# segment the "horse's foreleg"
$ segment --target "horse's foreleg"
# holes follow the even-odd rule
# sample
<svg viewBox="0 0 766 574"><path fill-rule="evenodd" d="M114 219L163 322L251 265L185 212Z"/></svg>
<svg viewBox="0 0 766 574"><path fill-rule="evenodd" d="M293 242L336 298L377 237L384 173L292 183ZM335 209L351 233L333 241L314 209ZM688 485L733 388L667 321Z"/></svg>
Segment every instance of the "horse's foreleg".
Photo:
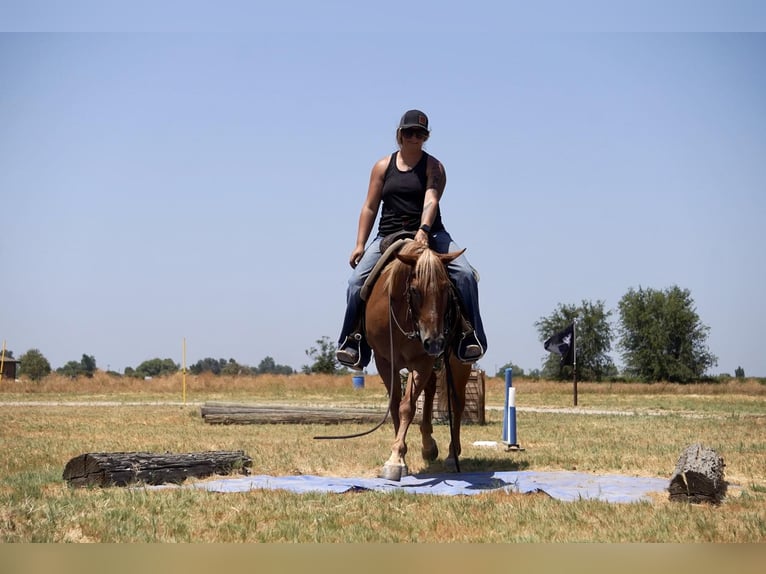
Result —
<svg viewBox="0 0 766 574"><path fill-rule="evenodd" d="M470 366L459 364L451 363L453 380L452 389L448 383L446 391L450 393L450 398L452 409L452 436L450 437L449 454L444 464L452 471L456 471L458 466L456 461L461 453L461 444L460 439L461 423L465 405L465 397L467 382L470 375Z"/></svg>
<svg viewBox="0 0 766 574"><path fill-rule="evenodd" d="M423 460L430 462L438 459L438 447L436 442L433 437L433 427L432 423L433 405L436 387L436 373L432 371L424 390L424 394L422 418L420 427L422 442L422 449L421 451Z"/></svg>
<svg viewBox="0 0 766 574"><path fill-rule="evenodd" d="M384 465L382 473L383 478L397 481L409 473L405 457L407 452L406 435L414 417L417 397L424 384L417 372L413 371L408 380L405 394L399 405L399 414L400 422L392 448L391 455Z"/></svg>

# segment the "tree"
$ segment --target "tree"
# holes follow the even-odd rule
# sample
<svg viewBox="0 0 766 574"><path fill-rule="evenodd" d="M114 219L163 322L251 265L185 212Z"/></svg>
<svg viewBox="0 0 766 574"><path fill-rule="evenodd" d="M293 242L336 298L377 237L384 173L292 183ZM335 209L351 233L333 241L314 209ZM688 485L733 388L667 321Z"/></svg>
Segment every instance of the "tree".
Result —
<svg viewBox="0 0 766 574"><path fill-rule="evenodd" d="M204 372L210 372L218 376L226 365L226 361L223 359L216 359L209 357L207 357L190 366L189 370L193 374L198 375Z"/></svg>
<svg viewBox="0 0 766 574"><path fill-rule="evenodd" d="M541 344L552 335L563 330L576 320L576 331L575 335L577 379L599 381L608 376L614 374L616 370L613 362L608 353L611 349L611 341L612 335L609 321L612 311L605 311L604 301L591 302L584 299L579 306L559 304L558 308L548 317L543 317L535 323ZM546 357L543 368L543 377L561 380L572 378L572 365L561 366L561 356L551 353Z"/></svg>
<svg viewBox="0 0 766 574"><path fill-rule="evenodd" d="M82 374L82 367L81 363L77 361L73 360L69 361L63 366L56 369L56 373L71 378L75 378Z"/></svg>
<svg viewBox="0 0 766 574"><path fill-rule="evenodd" d="M335 356L335 346L328 336L324 336L316 341L317 347L312 347L304 352L313 359L313 364L302 366L302 372L308 374L312 373L335 374L348 372L345 368L340 368Z"/></svg>
<svg viewBox="0 0 766 574"><path fill-rule="evenodd" d="M685 383L700 380L708 368L717 364L717 358L708 351L706 344L709 328L702 323L697 313L689 290L673 286L662 291L647 288L631 289L623 296L618 305L621 320L619 348L621 349L626 373L646 381L665 381Z"/></svg>
<svg viewBox="0 0 766 574"><path fill-rule="evenodd" d="M166 375L176 373L181 367L169 358L163 359L155 358L150 360L145 361L138 366L135 371L131 370L130 375L135 377L142 378ZM128 369L126 369L124 374L128 375Z"/></svg>
<svg viewBox="0 0 766 574"><path fill-rule="evenodd" d="M81 364L82 370L85 375L90 378L93 377L96 370L96 360L94 356L83 354L80 362Z"/></svg>
<svg viewBox="0 0 766 574"><path fill-rule="evenodd" d="M83 375L90 378L95 373L96 367L96 360L94 356L83 354L81 359L79 362L73 360L68 362L63 366L55 370L59 374L73 378Z"/></svg>
<svg viewBox="0 0 766 574"><path fill-rule="evenodd" d="M511 368L513 377L521 377L525 376L524 369L521 368L509 361L509 362L499 368L495 376L498 377L505 377L505 373L506 369Z"/></svg>
<svg viewBox="0 0 766 574"><path fill-rule="evenodd" d="M29 377L33 381L37 381L48 375L52 370L49 362L38 349L30 349L19 358L20 364L19 374Z"/></svg>
<svg viewBox="0 0 766 574"><path fill-rule="evenodd" d="M740 366L738 366L735 370L735 377L739 379L744 379L745 377L745 373L744 369Z"/></svg>
<svg viewBox="0 0 766 574"><path fill-rule="evenodd" d="M293 374L294 370L292 367L275 363L275 360L271 357L267 355L259 364L255 371L258 374Z"/></svg>
<svg viewBox="0 0 766 574"><path fill-rule="evenodd" d="M248 374L251 372L249 367L238 364L236 360L231 357L228 362L225 364L221 370L222 375L234 376L242 374Z"/></svg>

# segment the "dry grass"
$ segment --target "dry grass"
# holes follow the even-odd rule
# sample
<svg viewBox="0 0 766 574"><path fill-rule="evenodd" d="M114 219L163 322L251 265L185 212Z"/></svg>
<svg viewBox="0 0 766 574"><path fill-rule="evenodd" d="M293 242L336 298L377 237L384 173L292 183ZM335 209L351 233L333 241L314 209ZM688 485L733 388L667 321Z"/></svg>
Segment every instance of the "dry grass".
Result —
<svg viewBox="0 0 766 574"><path fill-rule="evenodd" d="M765 542L766 536L766 412L764 386L754 382L683 386L579 383L579 413L606 410L607 414L571 414L572 384L516 380L519 441L527 450L516 453L473 447L474 440L500 440L503 413L489 409L487 424L464 427L462 470L578 470L587 472L669 477L684 446L699 441L718 450L726 461L727 478L736 488L720 508L671 504L661 497L650 503L618 505L592 501L565 503L545 497L494 493L464 497L421 496L377 493L300 495L269 490L225 495L185 490L150 492L121 489L69 489L60 477L67 460L84 452L243 450L253 459L254 473L274 475L307 474L345 476L374 476L389 453L392 432L388 428L359 439L332 443L311 440L316 434L327 434L329 427L306 425L266 425L220 426L203 423L198 404L210 400L295 404L384 406L385 398L380 379L369 375L364 390L353 389L349 376L187 377L187 404L183 404L181 375L150 381L116 379L100 373L95 378L74 381L50 376L43 384L2 382L0 403L44 403L48 406L0 406L3 423L0 441L4 455L0 462L0 541L15 542L257 541L262 542L506 542L510 541L715 542ZM410 433L410 470L443 470L439 461L429 468L419 459L418 432ZM487 405L503 405L504 380L487 379ZM445 450L448 429L436 426L436 439ZM339 434L362 430L354 424L329 428ZM95 406L106 401L118 403L112 406Z"/></svg>

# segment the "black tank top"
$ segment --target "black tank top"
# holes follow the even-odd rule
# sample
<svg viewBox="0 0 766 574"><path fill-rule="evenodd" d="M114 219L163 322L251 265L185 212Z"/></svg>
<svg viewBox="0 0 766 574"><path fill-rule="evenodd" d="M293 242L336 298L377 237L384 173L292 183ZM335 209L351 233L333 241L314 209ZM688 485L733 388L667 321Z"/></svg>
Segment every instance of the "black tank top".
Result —
<svg viewBox="0 0 766 574"><path fill-rule="evenodd" d="M396 165L397 152L392 153L384 178L384 183L382 193L382 212L378 230L381 237L403 230L415 232L420 227L427 181L426 170L429 155L424 152L420 160L411 170L405 171L399 170ZM431 226L431 232L439 231L444 229L441 219L440 209L437 207L437 213L434 221Z"/></svg>

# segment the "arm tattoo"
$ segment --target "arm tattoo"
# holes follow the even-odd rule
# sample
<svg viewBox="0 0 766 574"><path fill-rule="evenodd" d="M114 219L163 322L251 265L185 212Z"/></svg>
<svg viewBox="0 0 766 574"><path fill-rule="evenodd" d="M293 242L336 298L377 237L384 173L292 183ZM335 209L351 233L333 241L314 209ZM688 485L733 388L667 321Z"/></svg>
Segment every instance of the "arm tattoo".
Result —
<svg viewBox="0 0 766 574"><path fill-rule="evenodd" d="M435 165L432 165L429 171L426 185L427 189L432 189L436 190L438 197L441 197L445 186L445 179L439 162L435 162Z"/></svg>

